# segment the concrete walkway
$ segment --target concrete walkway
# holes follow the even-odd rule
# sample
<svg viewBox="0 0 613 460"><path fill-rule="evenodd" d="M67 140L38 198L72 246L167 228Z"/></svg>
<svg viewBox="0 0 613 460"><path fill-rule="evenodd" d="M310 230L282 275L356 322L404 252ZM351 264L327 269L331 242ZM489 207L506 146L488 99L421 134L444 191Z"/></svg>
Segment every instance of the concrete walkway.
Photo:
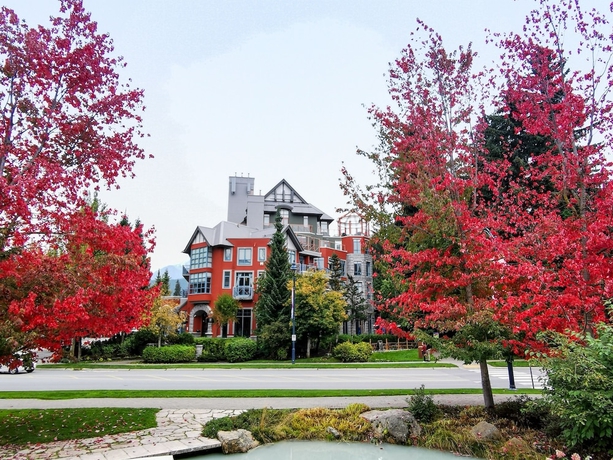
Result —
<svg viewBox="0 0 613 460"><path fill-rule="evenodd" d="M209 451L220 447L218 440L201 437L202 427L212 419L240 414L243 410L269 407L277 409L319 407L340 408L352 403L362 403L372 408L407 407L407 396L384 396L380 397L307 398L169 398L150 399L146 398L116 399L29 400L0 400L0 409L17 409L26 408L41 409L87 407L145 407L162 409L157 415L158 427L141 431L79 440L63 441L35 445L15 447L4 446L0 454L0 459L35 460L60 459L93 460L118 460L168 456L161 458L170 459L174 455ZM472 405L484 404L482 395L437 395L433 397L437 404ZM507 395L495 395L495 400L499 402L514 397Z"/></svg>

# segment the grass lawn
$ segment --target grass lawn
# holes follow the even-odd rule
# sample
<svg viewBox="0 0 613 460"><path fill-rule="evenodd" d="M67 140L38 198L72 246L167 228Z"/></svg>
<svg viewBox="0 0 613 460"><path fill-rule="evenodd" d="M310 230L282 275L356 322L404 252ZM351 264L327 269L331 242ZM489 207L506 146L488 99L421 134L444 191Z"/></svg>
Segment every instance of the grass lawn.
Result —
<svg viewBox="0 0 613 460"><path fill-rule="evenodd" d="M352 390L291 390L283 389L275 390L260 390L70 390L48 391L0 391L0 399L30 399L53 400L88 398L218 398L264 398L287 397L291 398L314 397L344 397L367 396L384 396L413 395L415 390L400 389ZM482 394L482 389L425 389L426 394ZM493 394L541 394L541 390L524 389L516 390L494 389Z"/></svg>
<svg viewBox="0 0 613 460"><path fill-rule="evenodd" d="M40 410L36 409L0 410L0 445L20 445L30 443L43 443L62 440L79 439L136 431L156 427L156 414L160 409L144 408L80 408L76 409L54 409Z"/></svg>

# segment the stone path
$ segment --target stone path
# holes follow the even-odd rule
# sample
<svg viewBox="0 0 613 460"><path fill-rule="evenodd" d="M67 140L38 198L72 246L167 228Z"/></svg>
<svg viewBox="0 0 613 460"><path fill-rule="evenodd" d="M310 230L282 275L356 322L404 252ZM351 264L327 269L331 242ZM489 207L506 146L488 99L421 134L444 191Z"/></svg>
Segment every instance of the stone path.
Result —
<svg viewBox="0 0 613 460"><path fill-rule="evenodd" d="M243 410L191 409L162 409L157 415L157 428L128 433L79 440L61 441L29 446L29 448L4 446L0 453L0 459L33 460L62 459L89 460L120 460L195 452L208 450L220 447L219 440L201 437L202 426L212 419L240 414Z"/></svg>

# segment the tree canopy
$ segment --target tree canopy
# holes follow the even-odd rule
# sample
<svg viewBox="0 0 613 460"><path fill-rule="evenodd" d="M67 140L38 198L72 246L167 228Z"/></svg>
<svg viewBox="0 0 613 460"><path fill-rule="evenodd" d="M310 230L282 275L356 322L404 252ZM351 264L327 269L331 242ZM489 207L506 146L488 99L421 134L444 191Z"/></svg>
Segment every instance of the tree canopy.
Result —
<svg viewBox="0 0 613 460"><path fill-rule="evenodd" d="M114 54L110 36L97 32L97 25L83 7L81 0L61 0L59 15L51 19L51 26L30 27L6 6L0 10L0 183L0 328L2 332L0 358L19 349L40 346L56 349L69 338L84 335L109 336L138 327L157 292L147 290L150 277L148 254L153 246L152 234L137 223L133 228L126 219L114 224L114 212L98 206L90 206L88 191L115 185L118 177L131 176L135 161L146 156L136 142L143 135L141 121L143 92L121 82L118 71L126 64Z"/></svg>
<svg viewBox="0 0 613 460"><path fill-rule="evenodd" d="M494 69L474 70L474 52L471 45L448 51L441 36L421 21L406 50L390 66L388 88L395 106L383 108L373 106L368 110L382 142L374 152L358 151L374 162L381 180L362 189L345 169L345 191L356 208L379 224L380 234L373 239L375 267L384 278L378 281L380 309L391 319L400 319L426 339L437 335L448 354L481 364L485 404L493 405L486 360L509 350L546 349L547 343L538 336L541 331L589 331L597 321L605 319L604 301L611 297L613 205L609 161L611 139L613 68L607 18L596 11L584 15L577 1L543 1L527 17L524 31L503 35L491 33L487 43L498 47L501 58ZM584 46L572 55L564 46L563 37L573 29ZM583 67L583 56L591 62L587 69Z"/></svg>

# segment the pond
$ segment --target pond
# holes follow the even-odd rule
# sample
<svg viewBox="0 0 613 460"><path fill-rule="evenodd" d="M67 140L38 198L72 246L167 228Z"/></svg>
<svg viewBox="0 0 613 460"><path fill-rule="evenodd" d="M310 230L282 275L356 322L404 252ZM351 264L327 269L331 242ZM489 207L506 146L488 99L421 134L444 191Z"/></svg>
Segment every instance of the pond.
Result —
<svg viewBox="0 0 613 460"><path fill-rule="evenodd" d="M234 454L230 456L221 453L207 454L190 458L204 460L250 460L355 460L407 460L449 460L453 459L457 460L458 456L450 453L415 447L411 447L388 444L379 444L348 442L302 441L284 441L278 443L262 445L244 454Z"/></svg>

